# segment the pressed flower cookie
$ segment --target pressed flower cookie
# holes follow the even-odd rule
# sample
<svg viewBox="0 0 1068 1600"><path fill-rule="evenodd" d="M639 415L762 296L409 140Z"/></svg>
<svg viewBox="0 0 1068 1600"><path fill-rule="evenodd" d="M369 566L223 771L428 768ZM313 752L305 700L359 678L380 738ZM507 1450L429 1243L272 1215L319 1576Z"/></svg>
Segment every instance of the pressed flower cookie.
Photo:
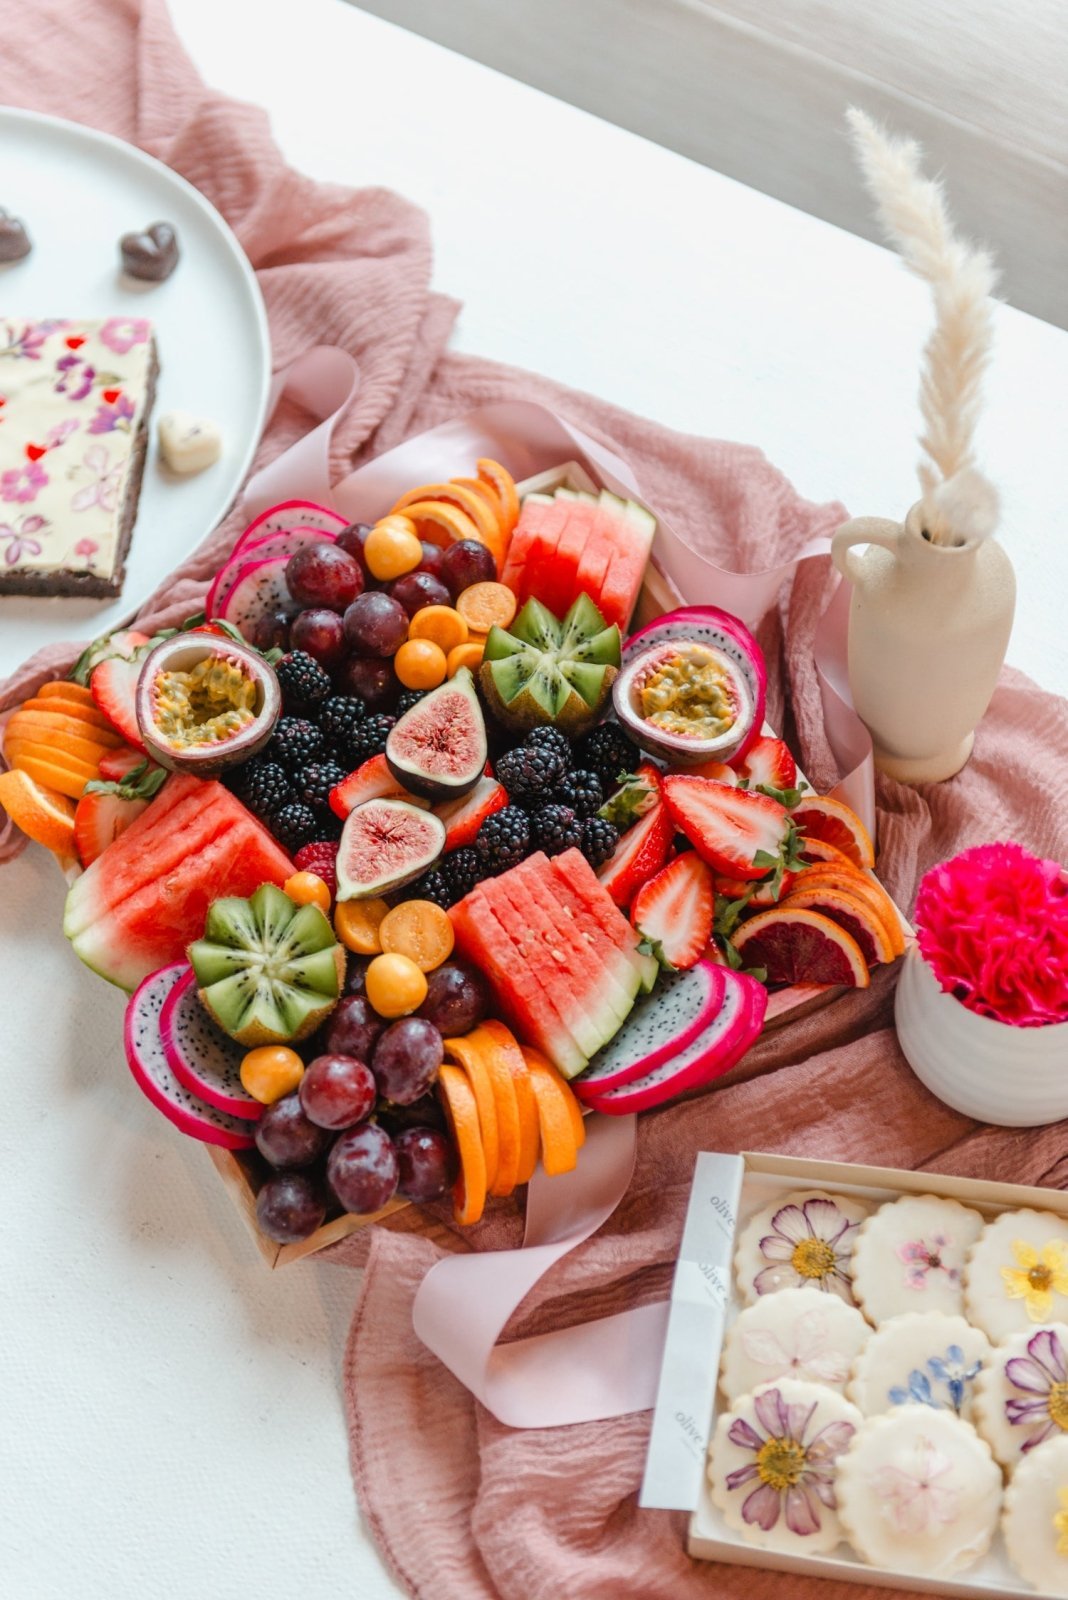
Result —
<svg viewBox="0 0 1068 1600"><path fill-rule="evenodd" d="M1061 1437L1025 1458L1021 1463L1006 1491L1002 1527L1007 1555L1019 1574L1041 1595L1068 1597L1068 1437Z"/></svg>
<svg viewBox="0 0 1068 1600"><path fill-rule="evenodd" d="M843 1393L854 1359L872 1330L858 1311L836 1297L811 1288L785 1290L763 1297L742 1311L726 1335L721 1368L720 1385L729 1402L781 1377L824 1384Z"/></svg>
<svg viewBox="0 0 1068 1600"><path fill-rule="evenodd" d="M970 1421L977 1379L992 1353L986 1335L960 1317L938 1312L919 1312L888 1319L874 1332L856 1358L847 1394L865 1415L875 1415L905 1404L919 1404L936 1410L943 1409Z"/></svg>
<svg viewBox="0 0 1068 1600"><path fill-rule="evenodd" d="M836 1391L820 1385L784 1378L736 1401L733 1407L719 1417L710 1450L708 1473L713 1503L720 1509L729 1526L763 1549L816 1555L832 1550L842 1538L835 1497L836 1462L862 1420L859 1412Z"/></svg>
<svg viewBox="0 0 1068 1600"><path fill-rule="evenodd" d="M936 1311L959 1315L963 1310L963 1271L967 1253L982 1231L985 1222L979 1213L955 1201L931 1195L905 1196L884 1205L863 1224L856 1238L852 1266L854 1296L868 1319L876 1324L905 1313Z"/></svg>
<svg viewBox="0 0 1068 1600"><path fill-rule="evenodd" d="M1002 1476L987 1446L972 1427L951 1413L909 1403L889 1413L865 1419L839 1463L837 1490L842 1528L859 1555L873 1567L932 1577L947 1577L962 1570L986 1553L995 1530L1001 1502Z"/></svg>
<svg viewBox="0 0 1068 1600"><path fill-rule="evenodd" d="M811 1287L832 1294L852 1305L852 1251L858 1228L869 1214L869 1207L861 1201L820 1191L804 1191L786 1196L754 1215L743 1229L734 1261L739 1289L748 1304L769 1293L788 1288Z"/></svg>
<svg viewBox="0 0 1068 1600"><path fill-rule="evenodd" d="M1004 1213L988 1224L971 1251L965 1269L965 1312L970 1321L982 1328L995 1343L1015 1332L1059 1320L1068 1322L1068 1220L1046 1211L1025 1210Z"/></svg>
<svg viewBox="0 0 1068 1600"><path fill-rule="evenodd" d="M1036 1329L1023 1329L1012 1335L996 1348L977 1383L973 1418L977 1429L990 1445L997 1460L1010 1471L1039 1445L1061 1436L1068 1438L1068 1325L1055 1323Z"/></svg>

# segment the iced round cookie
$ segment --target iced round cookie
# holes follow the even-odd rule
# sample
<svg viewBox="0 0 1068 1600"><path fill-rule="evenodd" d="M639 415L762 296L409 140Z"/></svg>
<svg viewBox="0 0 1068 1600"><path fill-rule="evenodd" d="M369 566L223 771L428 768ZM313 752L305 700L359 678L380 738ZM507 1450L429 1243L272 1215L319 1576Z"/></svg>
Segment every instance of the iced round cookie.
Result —
<svg viewBox="0 0 1068 1600"><path fill-rule="evenodd" d="M1022 1462L1006 1491L1002 1527L1007 1555L1019 1574L1042 1595L1068 1597L1068 1438L1061 1437L1029 1456Z"/></svg>
<svg viewBox="0 0 1068 1600"><path fill-rule="evenodd" d="M860 1414L842 1395L824 1386L784 1378L736 1401L730 1410L719 1417L710 1450L708 1473L713 1503L721 1510L728 1525L742 1534L746 1541L767 1550L814 1554L830 1552L842 1538L835 1497L836 1462L862 1422Z"/></svg>
<svg viewBox="0 0 1068 1600"><path fill-rule="evenodd" d="M1068 1325L1056 1323L1034 1330L1020 1330L997 1347L977 1382L973 1422L991 1447L997 1460L1010 1471L1039 1445L1055 1437L1068 1436Z"/></svg>
<svg viewBox="0 0 1068 1600"><path fill-rule="evenodd" d="M720 1385L729 1402L781 1377L825 1384L843 1393L855 1357L872 1330L858 1311L836 1297L811 1288L784 1290L764 1297L742 1310L727 1334L722 1359Z"/></svg>
<svg viewBox="0 0 1068 1600"><path fill-rule="evenodd" d="M812 1190L791 1194L766 1207L751 1218L741 1234L735 1260L737 1283L748 1304L767 1294L787 1288L811 1287L836 1295L853 1306L851 1267L853 1246L859 1226L869 1214L868 1205L850 1198Z"/></svg>
<svg viewBox="0 0 1068 1600"><path fill-rule="evenodd" d="M985 1335L960 1317L938 1312L919 1312L888 1319L872 1334L855 1361L847 1395L866 1416L882 1413L904 1404L919 1404L970 1419L979 1374L991 1357L991 1347Z"/></svg>
<svg viewBox="0 0 1068 1600"><path fill-rule="evenodd" d="M1015 1332L1055 1321L1068 1322L1068 1220L1046 1211L1024 1210L1004 1213L988 1224L970 1253L965 1269L965 1314L996 1343Z"/></svg>
<svg viewBox="0 0 1068 1600"><path fill-rule="evenodd" d="M986 1553L995 1530L1001 1501L1002 1476L987 1446L971 1426L949 1412L909 1403L885 1415L868 1418L857 1432L849 1450L840 1458L837 1490L842 1527L859 1555L873 1567L945 1578L960 1571Z"/></svg>
<svg viewBox="0 0 1068 1600"><path fill-rule="evenodd" d="M963 1310L963 1269L968 1250L975 1243L985 1224L980 1214L954 1201L937 1196L907 1196L884 1205L863 1224L856 1238L853 1257L853 1293L867 1318L875 1324L907 1312L936 1311L959 1315Z"/></svg>

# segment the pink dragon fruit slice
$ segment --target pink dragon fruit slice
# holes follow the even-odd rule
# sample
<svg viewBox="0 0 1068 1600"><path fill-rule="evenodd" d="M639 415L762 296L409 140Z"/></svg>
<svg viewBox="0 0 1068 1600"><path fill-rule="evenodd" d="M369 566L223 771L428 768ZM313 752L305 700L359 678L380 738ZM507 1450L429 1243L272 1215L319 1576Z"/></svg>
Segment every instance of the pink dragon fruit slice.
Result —
<svg viewBox="0 0 1068 1600"><path fill-rule="evenodd" d="M720 967L724 980L723 998L719 1010L709 1025L681 1052L646 1075L587 1099L585 1103L603 1114L620 1115L647 1110L675 1099L685 1092L702 1086L735 1065L760 1032L760 1022L756 1020L757 1007L751 987L755 980Z"/></svg>
<svg viewBox="0 0 1068 1600"><path fill-rule="evenodd" d="M221 615L227 597L237 581L244 566L252 562L278 557L290 557L304 544L312 540L334 542L334 536L321 530L305 528L270 535L246 546L242 540L235 548L227 562L219 569L208 592L205 603L205 613L209 620Z"/></svg>
<svg viewBox="0 0 1068 1600"><path fill-rule="evenodd" d="M186 963L178 962L157 970L142 981L127 1005L124 1026L124 1042L128 1064L136 1082L149 1100L183 1133L202 1142L234 1150L250 1149L254 1143L249 1123L208 1105L179 1083L168 1063L161 1038L160 1023L163 1006L174 988L188 971Z"/></svg>
<svg viewBox="0 0 1068 1600"><path fill-rule="evenodd" d="M318 503L307 500L296 499L280 503L264 511L252 521L241 536L240 544L298 527L312 527L325 529L335 536L350 523L344 516Z"/></svg>
<svg viewBox="0 0 1068 1600"><path fill-rule="evenodd" d="M607 1091L645 1077L671 1057L685 1050L714 1020L722 1004L728 969L703 960L687 971L665 973L650 996L638 1000L626 1021L609 1043L592 1058L588 1069L570 1082L576 1096L585 1103L593 1104Z"/></svg>
<svg viewBox="0 0 1068 1600"><path fill-rule="evenodd" d="M249 1122L260 1119L266 1107L247 1092L240 1079L240 1067L245 1051L217 1027L199 1002L195 975L189 967L171 990L163 1006L159 1026L164 1055L179 1083L208 1106Z"/></svg>
<svg viewBox="0 0 1068 1600"><path fill-rule="evenodd" d="M290 616L296 615L300 607L292 597L284 578L289 557L277 556L264 561L251 562L240 567L236 580L217 616L235 625L246 639L255 638L254 627L264 617L281 611Z"/></svg>

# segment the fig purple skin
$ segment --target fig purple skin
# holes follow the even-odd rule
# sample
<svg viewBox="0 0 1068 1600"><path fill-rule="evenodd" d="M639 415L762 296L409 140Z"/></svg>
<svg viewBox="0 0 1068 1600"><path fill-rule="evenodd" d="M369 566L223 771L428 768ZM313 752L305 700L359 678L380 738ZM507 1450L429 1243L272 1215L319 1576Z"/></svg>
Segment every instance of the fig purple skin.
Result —
<svg viewBox="0 0 1068 1600"><path fill-rule="evenodd" d="M144 748L159 765L173 771L184 771L198 777L211 777L234 763L247 761L268 743L281 711L281 694L274 670L257 651L229 639L207 634L185 633L163 641L146 655L137 683L134 705ZM251 720L223 739L206 738L189 744L175 743L168 735L166 694L160 699L161 680L166 673L189 673L207 657L235 665L255 686Z"/></svg>
<svg viewBox="0 0 1068 1600"><path fill-rule="evenodd" d="M485 722L470 670L461 668L454 677L430 692L400 718L388 735L385 754L391 774L411 793L434 799L458 798L474 787L484 772L488 751Z"/></svg>

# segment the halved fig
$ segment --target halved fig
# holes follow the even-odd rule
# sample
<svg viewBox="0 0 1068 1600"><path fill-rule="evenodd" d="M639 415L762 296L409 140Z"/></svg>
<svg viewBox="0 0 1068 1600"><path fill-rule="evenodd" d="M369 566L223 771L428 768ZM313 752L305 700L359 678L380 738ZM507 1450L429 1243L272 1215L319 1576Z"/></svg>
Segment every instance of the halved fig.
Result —
<svg viewBox="0 0 1068 1600"><path fill-rule="evenodd" d="M160 643L146 656L136 687L136 717L146 751L163 767L205 777L250 758L268 742L281 711L281 694L275 673L261 654L229 638L203 633L181 634Z"/></svg>
<svg viewBox="0 0 1068 1600"><path fill-rule="evenodd" d="M471 672L462 667L455 676L427 695L401 717L388 734L385 753L388 766L398 782L411 792L434 799L457 798L472 789L483 774L487 758L487 740L484 720Z"/></svg>
<svg viewBox="0 0 1068 1600"><path fill-rule="evenodd" d="M405 801L375 798L362 804L350 813L343 828L336 863L338 901L376 897L401 887L423 873L443 852L446 831L443 823L432 813Z"/></svg>

